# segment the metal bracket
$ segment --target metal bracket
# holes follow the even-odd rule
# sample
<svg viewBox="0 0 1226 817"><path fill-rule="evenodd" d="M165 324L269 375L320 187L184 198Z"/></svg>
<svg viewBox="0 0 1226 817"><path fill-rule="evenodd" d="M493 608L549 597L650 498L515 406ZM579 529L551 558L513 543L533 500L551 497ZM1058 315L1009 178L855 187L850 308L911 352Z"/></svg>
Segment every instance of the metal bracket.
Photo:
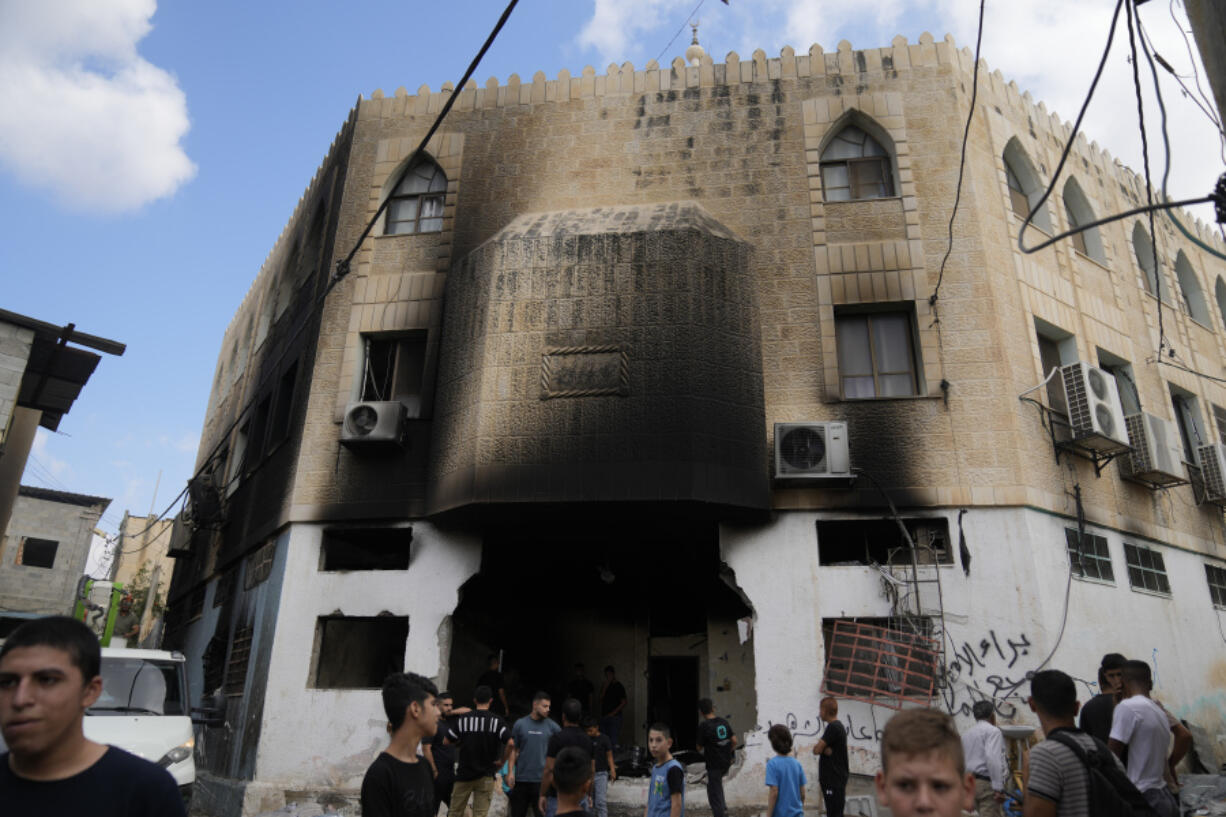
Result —
<svg viewBox="0 0 1226 817"><path fill-rule="evenodd" d="M1046 417L1046 425L1054 449L1056 463L1059 464L1061 455L1065 453L1090 461L1094 466L1096 478L1101 478L1102 471L1109 463L1121 456L1131 453L1131 447L1125 446L1118 450L1109 452L1101 451L1072 438L1073 428L1063 413L1036 402ZM1069 439L1058 439L1057 434L1057 426L1063 429L1069 434Z"/></svg>

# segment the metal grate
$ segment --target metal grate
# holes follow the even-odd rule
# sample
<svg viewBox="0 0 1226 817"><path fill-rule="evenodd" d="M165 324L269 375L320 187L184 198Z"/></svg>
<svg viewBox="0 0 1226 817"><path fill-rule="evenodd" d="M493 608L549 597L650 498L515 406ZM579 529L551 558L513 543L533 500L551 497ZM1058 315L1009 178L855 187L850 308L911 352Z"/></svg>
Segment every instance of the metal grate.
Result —
<svg viewBox="0 0 1226 817"><path fill-rule="evenodd" d="M888 629L877 625L841 619L835 621L830 641L822 689L823 693L853 700L859 700L899 710L907 703L929 705L934 691L938 664L939 646L935 639L924 635Z"/></svg>
<svg viewBox="0 0 1226 817"><path fill-rule="evenodd" d="M245 689L247 672L250 659L253 634L253 627L239 627L235 634L227 667L224 688L225 694L229 696L242 695Z"/></svg>

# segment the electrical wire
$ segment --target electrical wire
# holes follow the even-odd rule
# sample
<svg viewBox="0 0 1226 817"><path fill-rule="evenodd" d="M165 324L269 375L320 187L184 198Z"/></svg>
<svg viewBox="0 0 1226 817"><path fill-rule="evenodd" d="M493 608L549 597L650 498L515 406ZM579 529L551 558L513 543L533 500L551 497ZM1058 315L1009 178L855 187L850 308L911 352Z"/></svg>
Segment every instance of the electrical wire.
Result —
<svg viewBox="0 0 1226 817"><path fill-rule="evenodd" d="M1193 74L1194 83L1201 98L1207 107L1202 107L1211 120L1216 122L1220 133L1222 130L1222 123L1219 117L1216 121L1212 113L1215 104L1204 91L1200 83L1199 71L1196 67L1196 59L1188 33L1189 33L1175 15L1175 0L1171 0L1169 4L1169 10L1171 18L1180 32L1185 44ZM1226 144L1226 132L1223 132L1224 144ZM1173 68L1170 72L1174 75Z"/></svg>
<svg viewBox="0 0 1226 817"><path fill-rule="evenodd" d="M969 134L976 107L981 44L982 40L985 4L985 0L980 0L977 37L974 58L971 99L961 144L959 168L954 201L949 220L948 231L947 248L941 263L937 281L929 301L930 306L935 306L947 262L952 252L954 225L961 196Z"/></svg>
<svg viewBox="0 0 1226 817"><path fill-rule="evenodd" d="M676 40L680 36L691 19L693 19L705 2L705 0L700 0L695 7L685 19L681 26L657 56L655 60L658 64L660 60Z"/></svg>
<svg viewBox="0 0 1226 817"><path fill-rule="evenodd" d="M1082 225L1053 237L1037 245L1027 248L1021 244L1022 239L1019 233L1019 249L1026 254L1030 254L1046 248L1059 241L1090 229L1108 224L1135 215L1139 215L1147 213L1214 202L1215 198L1211 195L1199 198L1162 203L1136 208L1122 212Z"/></svg>

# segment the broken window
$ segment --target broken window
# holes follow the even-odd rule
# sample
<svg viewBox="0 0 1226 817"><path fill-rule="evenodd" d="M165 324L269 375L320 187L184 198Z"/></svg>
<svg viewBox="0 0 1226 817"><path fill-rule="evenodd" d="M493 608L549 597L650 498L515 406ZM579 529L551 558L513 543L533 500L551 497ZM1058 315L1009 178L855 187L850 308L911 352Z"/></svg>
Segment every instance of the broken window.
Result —
<svg viewBox="0 0 1226 817"><path fill-rule="evenodd" d="M219 579L214 592L213 607L216 608L221 606L230 601L233 597L237 588L238 573L237 568L231 568L224 573Z"/></svg>
<svg viewBox="0 0 1226 817"><path fill-rule="evenodd" d="M23 537L20 541L16 556L16 564L32 567L51 569L54 565L58 545L58 541L29 537Z"/></svg>
<svg viewBox="0 0 1226 817"><path fill-rule="evenodd" d="M386 675L404 670L404 656L408 632L408 617L381 615L373 617L328 616L317 618L315 660L313 686L317 688L341 689L380 688Z"/></svg>
<svg viewBox="0 0 1226 817"><path fill-rule="evenodd" d="M409 568L412 528L329 528L323 532L321 571L373 570L405 570Z"/></svg>
<svg viewBox="0 0 1226 817"><path fill-rule="evenodd" d="M275 553L276 540L274 539L261 546L247 557L244 581L244 590L250 589L266 580L271 574Z"/></svg>
<svg viewBox="0 0 1226 817"><path fill-rule="evenodd" d="M1086 533L1083 538L1079 536L1076 528L1066 528L1067 545L1070 561L1074 574L1081 577L1108 582L1114 582L1113 568L1106 538L1096 534Z"/></svg>
<svg viewBox="0 0 1226 817"><path fill-rule="evenodd" d="M418 332L411 335L391 338L365 337L366 350L360 400L365 401L389 401L398 400L405 405L407 416L411 418L425 417L422 404L423 378L425 364L426 332Z"/></svg>
<svg viewBox="0 0 1226 817"><path fill-rule="evenodd" d="M298 363L294 363L281 377L278 386L269 429L269 445L270 449L285 439L289 434Z"/></svg>
<svg viewBox="0 0 1226 817"><path fill-rule="evenodd" d="M1130 584L1132 588L1170 595L1170 586L1162 555L1156 550L1142 546L1124 543L1124 551Z"/></svg>
<svg viewBox="0 0 1226 817"><path fill-rule="evenodd" d="M1212 602L1216 607L1226 608L1226 569L1206 563L1205 566L1207 580L1211 596Z"/></svg>
<svg viewBox="0 0 1226 817"><path fill-rule="evenodd" d="M245 470L248 474L253 471L259 463L264 452L264 443L270 414L271 402L271 394L260 401L257 406L250 422L250 430L247 442Z"/></svg>
<svg viewBox="0 0 1226 817"><path fill-rule="evenodd" d="M1196 396L1170 383L1169 385L1176 423L1179 430L1184 450L1185 462L1196 465L1199 461L1198 448L1207 444L1208 439L1203 429L1198 403Z"/></svg>
<svg viewBox="0 0 1226 817"><path fill-rule="evenodd" d="M899 709L906 703L928 704L933 694L938 667L939 646L933 636L930 619L823 619L823 633L827 659L822 686L822 693Z"/></svg>
<svg viewBox="0 0 1226 817"><path fill-rule="evenodd" d="M227 477L225 494L228 498L239 486L244 471L250 427L249 421L242 424L237 430L229 460L229 469Z"/></svg>
<svg viewBox="0 0 1226 817"><path fill-rule="evenodd" d="M816 523L819 552L819 564L824 565L911 564L910 551L896 520L888 519L820 520ZM922 564L952 564L952 552L949 546L949 521L943 517L902 519L916 547L918 560Z"/></svg>
<svg viewBox="0 0 1226 817"><path fill-rule="evenodd" d="M245 689L248 667L250 662L253 627L249 626L237 628L231 648L229 661L227 663L224 687L224 693L229 696L242 695Z"/></svg>

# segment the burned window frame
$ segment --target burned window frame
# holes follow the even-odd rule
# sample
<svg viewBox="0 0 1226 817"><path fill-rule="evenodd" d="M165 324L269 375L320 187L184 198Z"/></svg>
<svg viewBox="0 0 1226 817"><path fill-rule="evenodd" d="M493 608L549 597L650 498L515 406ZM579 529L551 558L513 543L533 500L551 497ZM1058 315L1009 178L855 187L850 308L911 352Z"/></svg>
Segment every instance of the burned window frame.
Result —
<svg viewBox="0 0 1226 817"><path fill-rule="evenodd" d="M330 526L322 531L320 543L320 557L318 571L323 572L407 571L411 565L413 550L413 527ZM348 546L361 548L364 544L375 552L372 558L365 560L345 551Z"/></svg>
<svg viewBox="0 0 1226 817"><path fill-rule="evenodd" d="M1143 545L1125 542L1124 547L1125 560L1130 586L1134 590L1170 597L1172 593L1162 554L1158 550Z"/></svg>
<svg viewBox="0 0 1226 817"><path fill-rule="evenodd" d="M823 694L899 709L906 703L929 704L936 692L940 663L940 646L930 617L899 619L842 616L822 619L822 638L826 657L821 688ZM883 661L882 645L889 646L887 660ZM851 651L850 657L838 654Z"/></svg>
<svg viewBox="0 0 1226 817"><path fill-rule="evenodd" d="M1065 527L1066 547L1071 569L1075 577L1083 580L1114 584L1115 580L1112 561L1106 537L1086 530L1083 543L1090 545L1088 550L1085 546L1079 548L1077 543L1078 529ZM1088 568L1090 564L1094 566L1093 576Z"/></svg>
<svg viewBox="0 0 1226 817"><path fill-rule="evenodd" d="M1226 609L1226 567L1205 563L1207 585L1210 592L1211 602L1216 609Z"/></svg>
<svg viewBox="0 0 1226 817"><path fill-rule="evenodd" d="M250 590L267 580L271 574L276 554L276 539L271 539L247 555L245 563L243 586L244 590Z"/></svg>
<svg viewBox="0 0 1226 817"><path fill-rule="evenodd" d="M374 616L329 615L317 616L313 652L309 670L308 687L314 689L341 690L364 690L380 688L388 673L404 671L405 650L410 630L409 616L405 615L394 615L384 613ZM388 639L381 652L389 659L381 667L368 666L365 681L359 684L343 683L327 678L330 682L325 684L324 662L340 659L331 657L332 637L341 643L370 643L379 637ZM371 629L399 627L403 623L403 639L396 648L392 648L390 634L370 632L361 634L335 631L329 636L329 625L335 622L344 622L353 628L362 624L370 625ZM346 670L354 669L354 661L344 665ZM401 633L397 632L393 634L398 638Z"/></svg>

